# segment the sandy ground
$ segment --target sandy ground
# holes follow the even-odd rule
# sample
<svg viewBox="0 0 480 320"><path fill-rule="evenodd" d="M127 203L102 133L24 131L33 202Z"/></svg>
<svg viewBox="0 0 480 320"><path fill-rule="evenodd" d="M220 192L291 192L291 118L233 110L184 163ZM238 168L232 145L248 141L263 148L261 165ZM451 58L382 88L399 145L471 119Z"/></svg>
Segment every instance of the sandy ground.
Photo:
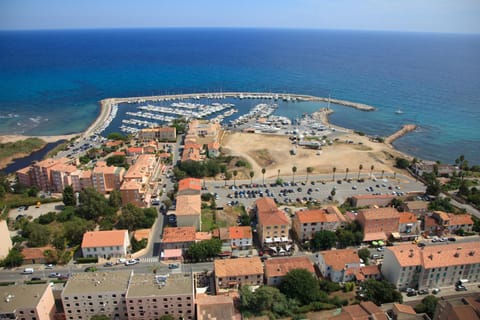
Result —
<svg viewBox="0 0 480 320"><path fill-rule="evenodd" d="M82 133L78 133L76 134L65 135L51 136L36 136L14 135L0 135L0 143L4 143L13 142L21 140L24 140L28 138L39 138L43 140L48 143L55 142L61 140L68 140L72 138L81 134Z"/></svg>
<svg viewBox="0 0 480 320"><path fill-rule="evenodd" d="M338 177L344 177L348 167L350 177L355 177L359 170L359 165L363 166L362 173L369 173L373 164L375 173L381 173L384 169L386 174L394 171L393 165L396 156L405 156L396 150L383 143L370 142L368 138L353 134L345 134L331 146L323 147L320 154L315 150L298 147L296 155L292 155L291 151L293 146L287 136L262 134L255 134L235 132L226 134L222 142L223 150L233 155L246 158L251 164L256 177L261 176L262 167L266 169L265 177L275 177L280 169L280 175L291 175L293 166L297 167L296 175L305 175L307 166L314 168L313 174L317 173L332 173L332 168L336 166L336 173ZM347 139L354 142L347 144Z"/></svg>

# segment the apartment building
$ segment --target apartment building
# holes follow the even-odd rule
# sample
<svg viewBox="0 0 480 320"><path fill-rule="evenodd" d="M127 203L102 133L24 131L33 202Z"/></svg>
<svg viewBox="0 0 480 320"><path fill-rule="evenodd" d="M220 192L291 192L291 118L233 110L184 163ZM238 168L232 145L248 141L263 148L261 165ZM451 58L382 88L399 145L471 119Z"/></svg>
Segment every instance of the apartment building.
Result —
<svg viewBox="0 0 480 320"><path fill-rule="evenodd" d="M107 166L107 163L104 161L99 161L93 170L91 178L93 188L98 192L105 195L109 193L113 190L119 190L125 173L125 169L123 167Z"/></svg>
<svg viewBox="0 0 480 320"><path fill-rule="evenodd" d="M342 213L334 206L322 209L304 210L296 212L292 220L292 228L299 240L304 241L312 239L315 233L323 230L334 231L345 226L346 220Z"/></svg>
<svg viewBox="0 0 480 320"><path fill-rule="evenodd" d="M344 249L338 250L321 251L316 254L316 260L319 270L323 277L328 278L334 282L345 282L355 280L355 273L359 271L361 266L357 250L349 249Z"/></svg>
<svg viewBox="0 0 480 320"><path fill-rule="evenodd" d="M84 234L81 246L83 257L100 257L104 258L113 257L125 257L130 247L130 240L128 230L111 230L107 231L89 231Z"/></svg>
<svg viewBox="0 0 480 320"><path fill-rule="evenodd" d="M27 187L34 186L38 187L41 191L53 191L57 192L54 187L51 173L53 169L59 171L65 166L70 170L70 165L74 164L76 160L72 159L64 158L58 159L47 159L42 161L38 161L27 167L19 170L16 173L19 183Z"/></svg>
<svg viewBox="0 0 480 320"><path fill-rule="evenodd" d="M166 227L163 231L162 246L163 250L176 249L182 249L184 254L192 244L195 243L196 235L195 231L195 227Z"/></svg>
<svg viewBox="0 0 480 320"><path fill-rule="evenodd" d="M49 284L37 284L25 285L2 286L1 292L0 309L0 319L34 320L51 320L55 319L55 302L52 290Z"/></svg>
<svg viewBox="0 0 480 320"><path fill-rule="evenodd" d="M398 211L394 208L390 207L384 208L376 208L366 209L360 210L357 216L357 220L363 228L364 236L364 241L383 240L387 240L393 232L399 232L399 221L400 215Z"/></svg>
<svg viewBox="0 0 480 320"><path fill-rule="evenodd" d="M149 154L142 154L138 156L133 164L124 175L124 181L135 181L140 184L144 184L148 183L157 163L156 162L155 155Z"/></svg>
<svg viewBox="0 0 480 320"><path fill-rule="evenodd" d="M258 219L257 229L259 240L263 247L274 255L286 255L291 249L291 241L289 234L290 223L284 211L279 210L272 198L264 197L257 200L255 203L257 219Z"/></svg>
<svg viewBox="0 0 480 320"><path fill-rule="evenodd" d="M383 260L382 273L386 279L400 289L409 287L422 289L446 286L453 286L459 279L466 279L472 282L480 282L480 241L466 243L438 245L420 248L412 244L407 244L399 246L386 247Z"/></svg>
<svg viewBox="0 0 480 320"><path fill-rule="evenodd" d="M263 277L264 273L263 269L263 265L259 257L254 257L250 258L224 259L214 260L215 289L218 295L222 291L235 290L244 285L259 286L263 284Z"/></svg>
<svg viewBox="0 0 480 320"><path fill-rule="evenodd" d="M74 192L78 192L89 187L93 187L92 178L92 170L83 170L77 169L76 171L72 172L70 176L71 178L71 185L74 191Z"/></svg>
<svg viewBox="0 0 480 320"><path fill-rule="evenodd" d="M60 164L53 167L52 166L51 173L52 191L59 193L63 192L64 188L67 186L72 185L72 175L78 170L75 165L65 164Z"/></svg>
<svg viewBox="0 0 480 320"><path fill-rule="evenodd" d="M296 257L287 257L271 259L265 261L265 276L266 284L272 286L279 286L284 276L289 272L295 269L304 269L308 271L316 277L315 270L313 264L308 256L300 256Z"/></svg>
<svg viewBox="0 0 480 320"><path fill-rule="evenodd" d="M120 270L122 271L76 273L72 274L61 293L61 297L66 320L89 319L94 315L105 315L111 319L128 320L128 311L126 303L126 297L129 281L134 272L130 270Z"/></svg>
<svg viewBox="0 0 480 320"><path fill-rule="evenodd" d="M176 202L176 208L175 212L177 220L177 227L186 227L193 226L198 232L201 228L201 198L200 194L187 195L185 194L183 195L177 195Z"/></svg>
<svg viewBox="0 0 480 320"><path fill-rule="evenodd" d="M132 181L124 181L120 188L120 192L122 200L122 205L124 206L131 202L134 206L143 207L147 204L144 200L145 196L144 197L145 191L142 187L142 185L135 181L131 180Z"/></svg>
<svg viewBox="0 0 480 320"><path fill-rule="evenodd" d="M138 139L143 142L152 140L165 141L176 141L176 128L174 127L157 127L155 128L149 128L143 129L138 132Z"/></svg>
<svg viewBox="0 0 480 320"><path fill-rule="evenodd" d="M351 203L353 207L364 207L368 206L371 207L373 206L384 207L388 206L395 197L394 195L386 194L381 195L365 194L361 194L359 195L355 195L351 197Z"/></svg>
<svg viewBox="0 0 480 320"><path fill-rule="evenodd" d="M453 234L457 232L461 229L467 232L471 232L473 227L473 220L469 214L458 214L448 213L441 211L435 211L429 216L424 216L424 230L430 234L440 236L448 234Z"/></svg>
<svg viewBox="0 0 480 320"><path fill-rule="evenodd" d="M143 320L158 319L165 315L169 315L177 319L191 320L195 318L194 283L192 275L174 274L158 275L149 273L147 274L133 274L129 282L125 298L128 315L128 320Z"/></svg>

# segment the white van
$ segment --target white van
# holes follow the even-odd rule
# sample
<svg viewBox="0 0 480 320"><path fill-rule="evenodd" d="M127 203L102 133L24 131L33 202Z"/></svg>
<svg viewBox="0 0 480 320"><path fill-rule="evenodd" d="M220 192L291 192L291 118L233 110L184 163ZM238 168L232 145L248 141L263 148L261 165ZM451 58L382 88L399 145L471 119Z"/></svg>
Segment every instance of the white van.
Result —
<svg viewBox="0 0 480 320"><path fill-rule="evenodd" d="M34 269L32 268L25 268L22 272L22 274L32 274L34 273Z"/></svg>

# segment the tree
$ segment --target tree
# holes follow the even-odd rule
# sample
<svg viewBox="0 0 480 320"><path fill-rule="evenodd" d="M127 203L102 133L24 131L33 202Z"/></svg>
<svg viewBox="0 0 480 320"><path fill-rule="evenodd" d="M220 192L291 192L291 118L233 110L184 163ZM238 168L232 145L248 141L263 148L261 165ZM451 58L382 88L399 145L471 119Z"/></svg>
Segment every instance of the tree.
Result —
<svg viewBox="0 0 480 320"><path fill-rule="evenodd" d="M227 186L227 181L231 179L232 177L232 173L227 171L226 173L225 171L225 186Z"/></svg>
<svg viewBox="0 0 480 320"><path fill-rule="evenodd" d="M336 166L335 168L335 165L332 169L332 181L336 181L335 180Z"/></svg>
<svg viewBox="0 0 480 320"><path fill-rule="evenodd" d="M293 183L295 183L295 174L297 170L297 168L298 167L294 166L292 168L293 179Z"/></svg>
<svg viewBox="0 0 480 320"><path fill-rule="evenodd" d="M372 178L374 167L374 165L371 165L370 170L370 180Z"/></svg>
<svg viewBox="0 0 480 320"><path fill-rule="evenodd" d="M266 169L264 168L263 167L261 171L262 173L262 180L263 180L262 184L265 184L265 177Z"/></svg>
<svg viewBox="0 0 480 320"><path fill-rule="evenodd" d="M66 206L75 206L76 204L75 194L72 186L70 185L69 185L65 187L62 194L63 198L63 202L65 205Z"/></svg>
<svg viewBox="0 0 480 320"><path fill-rule="evenodd" d="M406 169L408 168L410 164L408 160L404 158L398 157L395 160L395 166L398 168L402 169Z"/></svg>
<svg viewBox="0 0 480 320"><path fill-rule="evenodd" d="M250 185L251 184L252 186L252 180L254 176L254 171L250 171L249 174L251 181Z"/></svg>
<svg viewBox="0 0 480 320"><path fill-rule="evenodd" d="M311 241L311 245L312 249L316 251L321 250L328 250L335 246L337 239L336 235L334 232L327 230L320 230L322 231L315 232L315 233Z"/></svg>
<svg viewBox="0 0 480 320"><path fill-rule="evenodd" d="M80 203L76 210L76 214L81 217L87 220L92 220L97 221L101 216L110 215L114 215L114 208L110 207L107 201L104 196L91 187L84 189L80 192L79 199Z"/></svg>
<svg viewBox="0 0 480 320"><path fill-rule="evenodd" d="M365 264L368 264L369 256L370 256L370 252L368 248L363 248L358 251L358 253L359 257L363 260Z"/></svg>
<svg viewBox="0 0 480 320"><path fill-rule="evenodd" d="M95 222L86 220L79 217L74 216L71 220L67 221L63 224L63 233L69 245L72 246L79 245L82 241L84 233L88 231L92 231L95 227Z"/></svg>
<svg viewBox="0 0 480 320"><path fill-rule="evenodd" d="M112 140L123 140L125 141L126 139L126 135L125 137L122 133L116 132L112 132L107 135L107 139Z"/></svg>
<svg viewBox="0 0 480 320"><path fill-rule="evenodd" d="M233 172L234 181L234 185L236 185L236 179L238 172L239 171L235 170Z"/></svg>
<svg viewBox="0 0 480 320"><path fill-rule="evenodd" d="M402 294L396 290L394 285L384 280L379 281L372 279L370 279L362 283L363 291L366 300L369 300L373 302L378 305L385 304L383 303L401 302L403 301Z"/></svg>
<svg viewBox="0 0 480 320"><path fill-rule="evenodd" d="M381 179L385 178L384 177L385 170L382 170Z"/></svg>
<svg viewBox="0 0 480 320"><path fill-rule="evenodd" d="M346 171L345 178L343 179L348 180L348 178L349 168L346 168Z"/></svg>
<svg viewBox="0 0 480 320"><path fill-rule="evenodd" d="M278 169L277 174L277 182L280 178L279 176L280 174L280 169Z"/></svg>
<svg viewBox="0 0 480 320"><path fill-rule="evenodd" d="M291 299L295 299L304 304L308 304L318 300L320 296L320 291L317 280L310 272L305 269L293 269L286 274L283 278L279 288L281 292Z"/></svg>
<svg viewBox="0 0 480 320"><path fill-rule="evenodd" d="M253 292L249 286L242 286L239 291L240 295L240 299L239 308L243 314L248 315L248 314L257 315L269 314L273 318L282 318L291 315L291 306L296 304L287 300L284 294L281 293L280 290L274 287L266 286L262 286Z"/></svg>
<svg viewBox="0 0 480 320"><path fill-rule="evenodd" d="M361 170L363 169L363 165L361 163L359 166L359 170L357 180L361 180L360 179Z"/></svg>
<svg viewBox="0 0 480 320"><path fill-rule="evenodd" d="M426 192L429 195L437 196L439 195L441 191L441 187L440 184L437 179L434 179L427 183Z"/></svg>
<svg viewBox="0 0 480 320"><path fill-rule="evenodd" d="M306 178L306 182L308 182L309 173L310 174L313 172L314 168L312 167L307 167L306 170L307 173Z"/></svg>
<svg viewBox="0 0 480 320"><path fill-rule="evenodd" d="M196 262L200 261L204 261L208 259L216 257L221 251L222 244L221 240L217 238L213 238L213 239L201 241L193 244L188 248L187 252L187 256L192 260Z"/></svg>
<svg viewBox="0 0 480 320"><path fill-rule="evenodd" d="M28 240L28 245L31 247L41 247L45 246L49 244L50 238L50 232L48 227L35 222L27 224L26 231L25 228L23 234Z"/></svg>
<svg viewBox="0 0 480 320"><path fill-rule="evenodd" d="M4 259L0 261L0 265L1 267L10 268L17 267L23 264L24 257L21 253L18 248L14 247L10 249L8 254L7 255Z"/></svg>
<svg viewBox="0 0 480 320"><path fill-rule="evenodd" d="M422 299L421 303L417 304L414 308L417 313L426 313L429 317L433 319L433 317L439 298L436 297L432 295L429 295Z"/></svg>
<svg viewBox="0 0 480 320"><path fill-rule="evenodd" d="M116 211L121 207L122 203L122 199L120 191L116 190L112 190L109 196L108 202L111 207L115 209L113 210Z"/></svg>

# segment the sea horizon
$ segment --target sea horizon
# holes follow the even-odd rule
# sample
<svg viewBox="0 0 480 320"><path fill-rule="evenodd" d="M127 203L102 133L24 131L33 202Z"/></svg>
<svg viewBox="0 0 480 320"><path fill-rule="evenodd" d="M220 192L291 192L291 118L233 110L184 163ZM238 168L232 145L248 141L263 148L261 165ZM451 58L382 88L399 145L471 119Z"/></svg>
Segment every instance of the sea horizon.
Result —
<svg viewBox="0 0 480 320"><path fill-rule="evenodd" d="M480 163L480 112L478 105L480 98L480 33L429 33L421 32L320 29L266 28L117 28L25 30L0 30L0 116L0 134L57 135L82 132L99 114L98 100L113 97L146 96L176 93L237 91L306 94L369 104L379 109L375 112L367 113L344 107L336 108L330 120L333 124L375 135L387 136L408 122L418 125L419 130L397 140L393 145L401 151L419 158L452 163L457 156L463 153L471 163ZM398 108L405 112L400 116L394 113Z"/></svg>

